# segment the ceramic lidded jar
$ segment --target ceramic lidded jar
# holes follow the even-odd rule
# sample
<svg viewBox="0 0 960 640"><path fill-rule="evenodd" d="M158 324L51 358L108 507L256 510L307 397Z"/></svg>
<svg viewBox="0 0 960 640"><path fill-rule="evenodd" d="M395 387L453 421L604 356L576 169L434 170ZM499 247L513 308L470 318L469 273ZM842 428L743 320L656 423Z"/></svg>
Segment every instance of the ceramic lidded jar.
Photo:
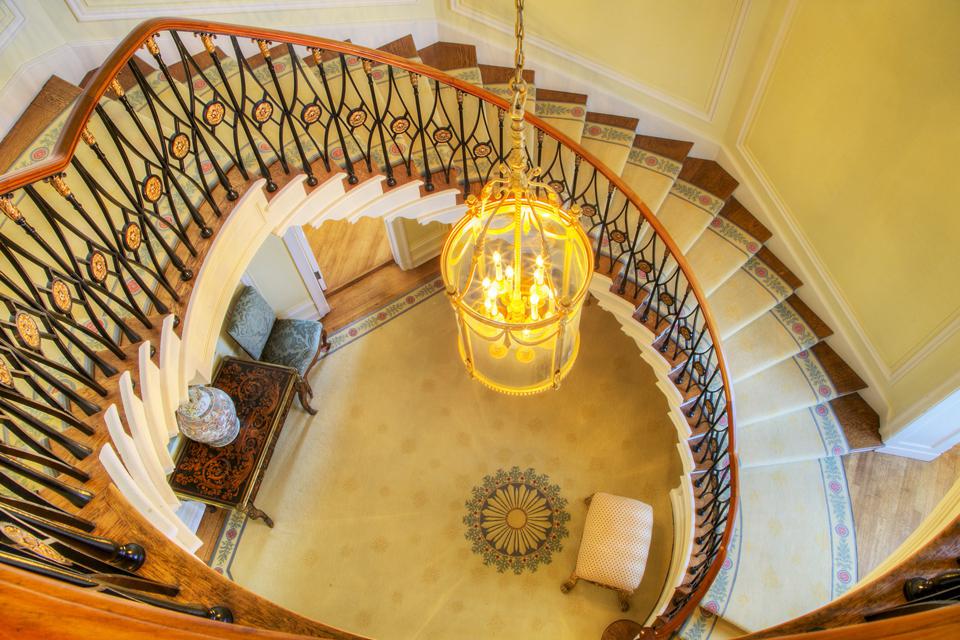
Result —
<svg viewBox="0 0 960 640"><path fill-rule="evenodd" d="M201 385L192 385L188 391L188 401L180 405L176 412L176 420L181 433L189 439L216 447L222 447L228 445L237 437L240 426L233 400L223 390L213 387Z"/></svg>

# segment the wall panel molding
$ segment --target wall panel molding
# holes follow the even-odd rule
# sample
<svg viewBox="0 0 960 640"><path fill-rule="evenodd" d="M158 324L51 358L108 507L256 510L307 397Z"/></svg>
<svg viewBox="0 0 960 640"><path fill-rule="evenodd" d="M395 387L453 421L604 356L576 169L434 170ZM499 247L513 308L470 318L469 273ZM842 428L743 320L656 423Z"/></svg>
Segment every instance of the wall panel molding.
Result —
<svg viewBox="0 0 960 640"><path fill-rule="evenodd" d="M24 22L24 17L14 0L0 0L0 50L2 50L21 28Z"/></svg>
<svg viewBox="0 0 960 640"><path fill-rule="evenodd" d="M534 46L632 89L651 97L707 123L713 123L721 97L725 90L727 80L751 5L752 0L740 0L734 12L720 56L716 73L712 81L708 99L704 104L696 105L682 97L649 84L630 78L611 68L529 33L525 35L525 40ZM460 0L450 0L450 8L452 12L480 23L494 30L513 36L514 26L467 6Z"/></svg>

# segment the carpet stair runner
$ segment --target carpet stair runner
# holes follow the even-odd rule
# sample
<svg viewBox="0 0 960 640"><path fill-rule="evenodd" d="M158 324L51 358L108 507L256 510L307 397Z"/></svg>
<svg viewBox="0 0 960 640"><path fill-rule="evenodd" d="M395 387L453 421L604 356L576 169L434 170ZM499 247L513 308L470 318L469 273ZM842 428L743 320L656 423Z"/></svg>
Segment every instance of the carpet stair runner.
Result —
<svg viewBox="0 0 960 640"><path fill-rule="evenodd" d="M581 145L620 175L658 217L692 265L717 320L734 387L742 501L726 562L699 610L679 632L687 640L732 637L789 619L839 596L857 579L855 535L841 456L879 447L879 417L857 393L867 385L824 341L833 333L796 294L803 284L765 245L772 235L733 195L739 183L715 161L689 156L693 143L638 134L639 118L590 111L588 95L534 86L534 71L527 70L527 109ZM43 159L51 148L80 89L53 76L0 145L0 158L8 168L19 168ZM479 64L474 46L440 41L419 50L411 35L381 46L382 50L429 65L507 98L513 69ZM338 54L322 52L319 67L313 55L293 62L285 45L269 50L280 82L289 82L293 63L311 67L319 81L324 74L330 89L372 98L362 60L348 59L348 77L341 77ZM319 182L350 160L358 162L370 131L351 125L351 113L341 113L340 126L350 131L343 145L332 143L329 169ZM178 63L167 69L185 96L189 77L198 96L213 97L196 72L214 66L209 54L196 53L188 70ZM432 135L456 124L458 103L455 89L441 89L428 129ZM431 176L439 191L456 185L464 170L463 158L450 151L430 162L447 168L443 175ZM162 100L174 100L160 69L138 57L135 66ZM145 105L135 72L125 68L118 80L138 112ZM546 169L554 162L556 146L547 138L538 156L534 131L526 142L533 161ZM218 47L215 52L236 91L240 91L237 61ZM492 142L500 135L498 112L488 106L479 119ZM373 89L381 104L388 89L385 67L373 65ZM263 55L248 56L246 63L263 84L270 80ZM397 185L423 179L423 156L415 149L410 155L419 175L397 175ZM414 88L404 72L394 71L398 89L409 104ZM380 171L356 164L358 188ZM621 296L640 306L645 290L629 286ZM278 152L260 141L265 163L273 164ZM417 85L422 97L433 95L431 84L421 77ZM387 153L392 167L402 164L402 155L395 148ZM658 335L664 326L654 317L645 323ZM490 169L479 163L467 167L469 176ZM264 89L246 85L247 94L257 100ZM633 275L614 272L614 288ZM605 193L606 184L576 185ZM316 166L319 159L311 149L306 160ZM569 177L575 169L572 161L562 169ZM380 194L391 188L378 177ZM383 168L383 154L377 151L373 158ZM287 158L298 158L291 141ZM123 109L116 99L106 110ZM420 194L436 197L421 186ZM212 185L218 176L208 173Z"/></svg>

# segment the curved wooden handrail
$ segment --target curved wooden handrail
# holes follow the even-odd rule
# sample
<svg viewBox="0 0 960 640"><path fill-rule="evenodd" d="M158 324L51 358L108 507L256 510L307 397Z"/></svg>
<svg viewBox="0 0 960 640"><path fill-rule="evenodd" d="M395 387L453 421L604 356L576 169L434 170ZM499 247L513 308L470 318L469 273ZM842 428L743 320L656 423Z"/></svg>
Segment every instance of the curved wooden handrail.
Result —
<svg viewBox="0 0 960 640"><path fill-rule="evenodd" d="M151 36L168 31L183 31L263 40L333 51L406 70L411 73L432 79L508 111L510 103L488 91L446 74L434 68L385 52L349 43L284 31L181 18L160 17L142 22L119 44L101 66L78 98L48 159L29 167L0 175L0 196L34 182L59 174L67 168L81 139L81 133L100 100L110 88L110 83ZM677 629L694 611L721 568L728 549L738 505L738 466L734 425L734 401L731 381L723 354L717 323L706 302L707 298L689 263L663 225L642 200L621 178L576 142L533 114L525 114L525 120L579 156L598 171L640 211L646 221L665 245L689 284L702 310L704 322L713 343L724 390L730 472L729 518L717 556L692 597L667 623L658 629L658 635L666 636Z"/></svg>

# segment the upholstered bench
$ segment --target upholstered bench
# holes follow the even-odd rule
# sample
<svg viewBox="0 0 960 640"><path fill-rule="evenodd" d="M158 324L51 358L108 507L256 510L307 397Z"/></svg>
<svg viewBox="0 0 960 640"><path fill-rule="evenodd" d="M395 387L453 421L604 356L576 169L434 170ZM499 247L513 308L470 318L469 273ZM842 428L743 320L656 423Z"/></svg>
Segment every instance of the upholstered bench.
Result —
<svg viewBox="0 0 960 640"><path fill-rule="evenodd" d="M575 570L571 576L560 588L565 593L569 592L580 578L617 591L621 611L627 611L630 606L629 598L639 586L643 576L648 556L653 526L653 514L651 506L637 500L598 492L586 500L589 505L582 536Z"/></svg>

